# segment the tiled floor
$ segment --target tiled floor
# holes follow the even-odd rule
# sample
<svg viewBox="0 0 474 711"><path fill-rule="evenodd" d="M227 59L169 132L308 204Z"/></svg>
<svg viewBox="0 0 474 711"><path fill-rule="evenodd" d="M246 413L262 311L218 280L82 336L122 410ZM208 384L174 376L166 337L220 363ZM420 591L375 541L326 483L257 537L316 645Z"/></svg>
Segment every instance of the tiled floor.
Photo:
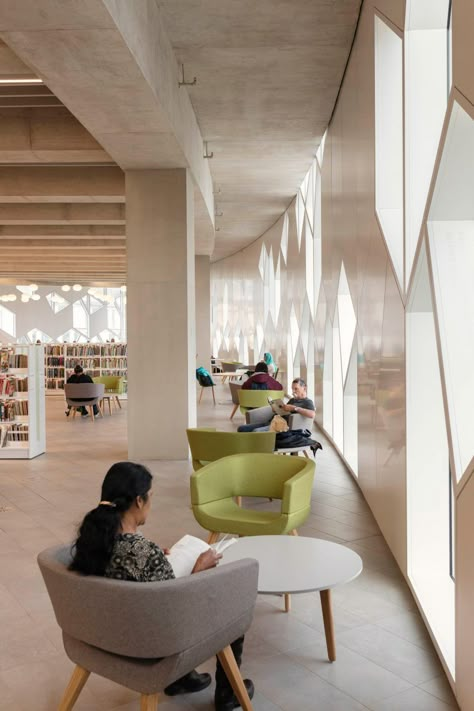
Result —
<svg viewBox="0 0 474 711"><path fill-rule="evenodd" d="M318 595L293 596L291 614L283 614L281 598L259 597L252 629L247 633L243 672L254 680L257 690L254 700L254 711L363 711L439 711L458 708L407 587L365 503L351 477L322 434L318 436L325 449L318 453L312 513L300 534L344 543L362 555L365 570L356 581L333 591L338 661L328 663ZM54 711L72 668L63 651L60 635L35 560L37 552L51 544L70 541L80 517L98 501L101 480L110 464L126 457L126 409L96 422L66 419L61 398L47 398L48 430L47 454L29 462L7 461L0 462L0 711ZM194 521L189 507L188 480L191 469L189 462L147 462L155 475L154 508L144 533L163 545L169 545L186 532L205 537L205 533ZM92 675L75 708L79 711L139 711L137 694ZM198 411L200 423L232 430L228 417L231 407L225 386L217 387L218 405L214 408L206 391ZM213 708L211 688L198 694L161 701L161 711L209 711ZM202 669L213 670L211 660ZM235 425L242 421L237 413Z"/></svg>

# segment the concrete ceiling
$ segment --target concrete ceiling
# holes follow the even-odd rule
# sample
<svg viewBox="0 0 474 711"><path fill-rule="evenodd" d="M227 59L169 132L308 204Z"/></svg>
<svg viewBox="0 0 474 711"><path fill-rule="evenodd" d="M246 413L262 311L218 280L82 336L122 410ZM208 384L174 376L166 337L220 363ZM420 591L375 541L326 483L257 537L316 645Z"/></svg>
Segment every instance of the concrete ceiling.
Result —
<svg viewBox="0 0 474 711"><path fill-rule="evenodd" d="M46 85L0 86L0 243L5 249L1 277L42 283L73 280L88 283L124 283L126 266L123 169L189 167L196 182L196 252L219 259L245 247L269 228L291 202L310 164L331 116L356 26L361 0L206 0L140 0L131 4L128 0L26 0L1 6L0 10L0 78L41 76ZM186 81L197 76L196 86L177 87L183 63ZM203 141L207 141L211 159L203 160Z"/></svg>
<svg viewBox="0 0 474 711"><path fill-rule="evenodd" d="M210 163L215 188L216 214L223 213L216 221L217 232L213 259L222 258L246 246L271 226L288 206L307 172L331 116L352 42L360 8L360 0L219 0L156 0L163 14L164 24L179 63L184 65L186 80L198 79L196 85L187 88L204 139L214 156Z"/></svg>

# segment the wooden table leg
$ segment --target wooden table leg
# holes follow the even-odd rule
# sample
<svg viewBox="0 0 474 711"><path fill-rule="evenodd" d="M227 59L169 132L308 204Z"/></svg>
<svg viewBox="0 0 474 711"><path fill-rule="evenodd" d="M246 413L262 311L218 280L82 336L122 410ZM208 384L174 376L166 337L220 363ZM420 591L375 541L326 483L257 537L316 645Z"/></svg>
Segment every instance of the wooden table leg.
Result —
<svg viewBox="0 0 474 711"><path fill-rule="evenodd" d="M328 589L320 591L320 595L325 632L328 655L329 660L332 662L336 660L336 651L333 619L331 597L331 591Z"/></svg>
<svg viewBox="0 0 474 711"><path fill-rule="evenodd" d="M285 612L287 613L291 611L291 595L287 593L285 595L284 593L285 603Z"/></svg>

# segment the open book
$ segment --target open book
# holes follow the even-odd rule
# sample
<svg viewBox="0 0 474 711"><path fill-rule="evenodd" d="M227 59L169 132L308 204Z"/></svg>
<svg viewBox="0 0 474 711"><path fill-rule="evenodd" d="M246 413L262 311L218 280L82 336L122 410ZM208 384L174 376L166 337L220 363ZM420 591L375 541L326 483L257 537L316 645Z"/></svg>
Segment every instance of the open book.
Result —
<svg viewBox="0 0 474 711"><path fill-rule="evenodd" d="M200 554L211 548L218 553L222 553L225 549L237 540L237 538L226 535L219 541L210 545L198 538L187 534L174 544L170 550L170 553L166 556L173 569L174 573L176 577L182 577L190 574Z"/></svg>
<svg viewBox="0 0 474 711"><path fill-rule="evenodd" d="M268 401L272 409L273 413L282 416L288 415L289 413L282 407L285 403L282 398L272 400L271 398L268 398Z"/></svg>

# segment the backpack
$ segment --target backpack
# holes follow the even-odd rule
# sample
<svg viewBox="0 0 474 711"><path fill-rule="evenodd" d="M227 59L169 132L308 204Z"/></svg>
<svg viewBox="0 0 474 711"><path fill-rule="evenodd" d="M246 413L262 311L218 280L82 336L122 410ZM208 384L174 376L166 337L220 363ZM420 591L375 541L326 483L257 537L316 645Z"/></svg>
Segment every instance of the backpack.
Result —
<svg viewBox="0 0 474 711"><path fill-rule="evenodd" d="M208 371L202 367L196 368L196 377L201 387L213 386L215 385Z"/></svg>
<svg viewBox="0 0 474 711"><path fill-rule="evenodd" d="M311 434L310 430L304 429L298 429L294 430L290 430L286 432L277 432L276 437L275 450L289 448L310 446L315 456L317 449L323 449L321 444L318 441L311 439Z"/></svg>

